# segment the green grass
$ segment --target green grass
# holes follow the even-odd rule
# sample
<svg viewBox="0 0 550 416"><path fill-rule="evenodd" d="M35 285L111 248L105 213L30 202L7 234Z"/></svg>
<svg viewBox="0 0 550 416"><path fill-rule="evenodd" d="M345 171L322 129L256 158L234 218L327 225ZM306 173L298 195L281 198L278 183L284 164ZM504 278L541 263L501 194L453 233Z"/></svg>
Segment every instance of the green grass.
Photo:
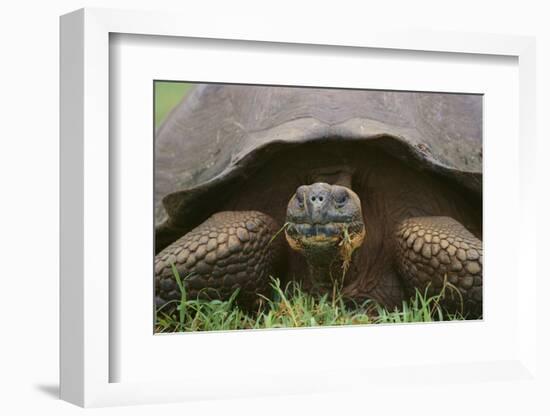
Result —
<svg viewBox="0 0 550 416"><path fill-rule="evenodd" d="M155 101L155 127L159 126L173 108L174 106L178 104L187 93L193 85L193 84L178 82L155 81L154 85Z"/></svg>
<svg viewBox="0 0 550 416"><path fill-rule="evenodd" d="M304 292L300 286L293 282L282 288L279 279L272 279L273 294L270 298L260 297L257 311L248 314L236 305L235 300L238 295L236 290L228 301L193 299L187 299L185 288L177 271L173 266L173 272L181 292L181 299L171 303L177 307L173 313L166 313L165 306L156 311L155 333L248 329L285 328L370 324L426 322L465 319L459 314L448 314L441 306L439 302L443 295L444 291L433 297L417 291L415 297L404 303L401 309L390 311L371 301L358 305L346 305L340 293L336 290L333 296L316 297Z"/></svg>

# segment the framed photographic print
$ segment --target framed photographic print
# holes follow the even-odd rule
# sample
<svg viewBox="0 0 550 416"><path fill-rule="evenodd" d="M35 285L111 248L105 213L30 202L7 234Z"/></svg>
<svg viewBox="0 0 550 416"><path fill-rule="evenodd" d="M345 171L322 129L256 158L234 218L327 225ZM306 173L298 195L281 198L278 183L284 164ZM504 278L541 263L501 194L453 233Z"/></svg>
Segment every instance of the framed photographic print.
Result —
<svg viewBox="0 0 550 416"><path fill-rule="evenodd" d="M299 32L251 28L246 35L234 35L229 26L180 25L178 15L86 9L61 17L61 207L61 397L84 407L228 397L349 390L376 392L458 383L535 382L536 323L520 319L534 310L536 271L532 257L536 223L529 213L533 161L534 41L529 38L484 35L364 32L360 37L311 31L306 40ZM507 227L512 217L519 227Z"/></svg>

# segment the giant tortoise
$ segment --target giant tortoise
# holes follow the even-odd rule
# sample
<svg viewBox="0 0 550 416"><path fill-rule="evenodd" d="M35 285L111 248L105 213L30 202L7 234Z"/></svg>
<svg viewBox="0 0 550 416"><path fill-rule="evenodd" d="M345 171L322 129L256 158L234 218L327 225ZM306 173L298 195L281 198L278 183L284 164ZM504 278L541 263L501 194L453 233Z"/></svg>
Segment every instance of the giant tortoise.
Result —
<svg viewBox="0 0 550 416"><path fill-rule="evenodd" d="M337 281L345 298L359 302L370 299L388 308L398 307L417 290L433 294L449 291L444 304L450 311L461 311L472 319L482 316L482 98L478 95L230 85L197 85L157 129L155 140L155 206L156 214L155 300L158 307L181 297L172 266L185 281L187 296L226 300L238 288L238 301L245 307L254 305L260 294L268 294L271 276L298 281L311 293L326 293Z"/></svg>

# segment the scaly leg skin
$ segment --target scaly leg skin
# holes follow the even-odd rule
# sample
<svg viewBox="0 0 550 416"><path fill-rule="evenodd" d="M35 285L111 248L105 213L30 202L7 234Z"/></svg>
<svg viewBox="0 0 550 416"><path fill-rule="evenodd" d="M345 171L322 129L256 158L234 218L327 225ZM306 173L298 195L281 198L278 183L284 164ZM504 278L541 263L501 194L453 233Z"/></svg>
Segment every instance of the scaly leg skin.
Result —
<svg viewBox="0 0 550 416"><path fill-rule="evenodd" d="M155 258L155 303L158 308L170 302L162 311L174 310L176 302L181 299L181 293L172 270L172 263L176 268L185 286L187 299L212 299L228 300L237 288L240 292L236 300L245 308L253 307L258 299L258 293L265 294L269 288L269 278L276 270L281 253L280 241L271 241L278 229L276 222L269 216L257 211L228 211L214 214L207 220L161 251Z"/></svg>
<svg viewBox="0 0 550 416"><path fill-rule="evenodd" d="M464 308L463 312L467 318L479 318L482 314L482 273L483 253L482 242L457 221L449 217L417 217L404 220L398 226L396 231L397 245L396 267L410 292L416 288L423 294L426 287L430 296L441 292L445 278L460 291L460 297L452 287L447 289L442 304L451 312L461 312L461 302Z"/></svg>

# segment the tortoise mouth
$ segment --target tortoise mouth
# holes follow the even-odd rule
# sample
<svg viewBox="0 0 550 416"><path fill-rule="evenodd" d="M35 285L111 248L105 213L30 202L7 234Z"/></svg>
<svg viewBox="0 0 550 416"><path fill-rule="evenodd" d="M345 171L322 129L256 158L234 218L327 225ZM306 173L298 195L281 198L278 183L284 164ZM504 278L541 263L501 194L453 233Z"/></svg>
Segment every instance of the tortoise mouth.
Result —
<svg viewBox="0 0 550 416"><path fill-rule="evenodd" d="M317 223L295 223L289 222L286 230L287 234L297 237L308 238L338 238L342 233L342 229L348 224L341 222Z"/></svg>
<svg viewBox="0 0 550 416"><path fill-rule="evenodd" d="M322 247L329 248L338 248L347 242L354 242L353 246L357 246L362 243L364 236L364 223L357 221L352 222L339 222L317 223L300 223L288 222L285 231L286 238L289 244L294 250L301 251L306 251L311 248L318 248Z"/></svg>

